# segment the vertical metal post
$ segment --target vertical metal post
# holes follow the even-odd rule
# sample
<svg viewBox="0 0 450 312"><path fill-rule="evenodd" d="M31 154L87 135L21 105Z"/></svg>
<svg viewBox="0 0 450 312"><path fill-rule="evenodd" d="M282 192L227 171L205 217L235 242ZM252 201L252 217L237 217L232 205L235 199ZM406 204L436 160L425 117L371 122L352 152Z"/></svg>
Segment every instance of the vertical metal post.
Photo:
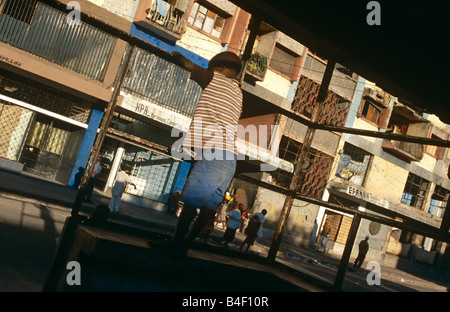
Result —
<svg viewBox="0 0 450 312"><path fill-rule="evenodd" d="M101 124L89 159L86 168L82 181L78 190L77 196L72 211L71 216L67 218L59 240L58 245L43 287L43 291L53 291L58 288L63 274L66 270L67 261L69 260L76 236L78 216L84 197L86 191L86 187L92 173L94 165L98 155L99 150L105 137L106 131L111 121L123 81L128 70L129 64L135 47L128 45L124 54L123 61L116 77L114 85L114 90Z"/></svg>
<svg viewBox="0 0 450 312"><path fill-rule="evenodd" d="M129 64L134 50L134 46L128 44L123 57L123 61L121 65L113 87L114 88L113 93L107 107L106 111L99 128L99 132L94 143L85 171L81 182L78 191L72 210L71 216L74 217L78 216L86 192L86 188L89 181L101 147L103 143L106 133L112 118L124 79L129 68Z"/></svg>
<svg viewBox="0 0 450 312"><path fill-rule="evenodd" d="M335 279L333 288L337 291L341 290L346 271L348 266L349 260L351 253L356 237L359 227L361 219L360 214L355 214L349 232L345 247L340 263Z"/></svg>
<svg viewBox="0 0 450 312"><path fill-rule="evenodd" d="M286 198L282 211L281 216L276 229L268 255L267 259L269 263L274 263L281 241L281 240L292 206L294 198L289 195ZM293 191L297 190L302 169L309 155L310 150L315 132L315 128L308 127L303 143L298 160L295 164L294 170L289 189ZM326 68L312 114L311 121L313 123L318 123L324 102L325 101L335 65L334 61L329 60L327 64Z"/></svg>
<svg viewBox="0 0 450 312"><path fill-rule="evenodd" d="M261 18L257 16L252 16L252 17L249 24L249 32L250 30L249 36L246 43L245 49L243 54L242 59L243 64L238 79L240 83L241 85L243 81L245 76L245 72L248 64L248 62L251 56L255 40L256 40L258 30L261 22Z"/></svg>

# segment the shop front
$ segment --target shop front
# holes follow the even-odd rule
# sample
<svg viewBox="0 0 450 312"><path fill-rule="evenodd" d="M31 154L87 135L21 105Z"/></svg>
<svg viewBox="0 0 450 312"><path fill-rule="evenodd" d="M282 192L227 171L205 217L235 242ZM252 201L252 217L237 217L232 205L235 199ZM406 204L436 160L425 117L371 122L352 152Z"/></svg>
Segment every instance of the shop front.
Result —
<svg viewBox="0 0 450 312"><path fill-rule="evenodd" d="M69 181L79 149L88 126L87 122L93 109L94 103L43 85L37 84L24 78L0 71L0 157L7 161L20 164L22 171L67 185Z"/></svg>

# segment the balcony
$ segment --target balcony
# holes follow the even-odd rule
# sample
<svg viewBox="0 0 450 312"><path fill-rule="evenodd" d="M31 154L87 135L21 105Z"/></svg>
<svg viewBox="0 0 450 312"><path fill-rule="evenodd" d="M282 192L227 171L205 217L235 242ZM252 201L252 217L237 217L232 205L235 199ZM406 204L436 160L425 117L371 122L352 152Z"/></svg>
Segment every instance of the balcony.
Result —
<svg viewBox="0 0 450 312"><path fill-rule="evenodd" d="M256 52L251 55L251 56L248 62L246 70L246 76L249 76L250 80L252 80L263 81L264 79L267 68L267 57L264 56Z"/></svg>
<svg viewBox="0 0 450 312"><path fill-rule="evenodd" d="M145 0L140 2L135 16L134 23L138 26L162 38L171 42L174 42L180 39L185 30L187 6L181 5L182 1L172 1L173 5L168 2L161 0Z"/></svg>
<svg viewBox="0 0 450 312"><path fill-rule="evenodd" d="M130 110L137 114L159 120L167 125L174 126L176 124L171 124L177 117L180 122L188 126L195 110L197 103L202 91L199 85L190 79L190 73L178 66L160 58L144 50L136 48L134 52L131 60L129 69L123 83L121 92L129 99L121 104L123 108Z"/></svg>
<svg viewBox="0 0 450 312"><path fill-rule="evenodd" d="M39 2L32 3L28 2L15 2L10 0L5 2L0 15L0 41L35 55L97 81L103 81L109 60L116 42L115 38L83 22L77 24L69 23L67 15Z"/></svg>
<svg viewBox="0 0 450 312"><path fill-rule="evenodd" d="M429 121L425 119L406 106L400 104L396 104L393 109L389 125L386 131L391 133L398 134L421 137L429 137L432 125ZM419 161L423 158L424 150L424 144L406 142L393 140L388 140L384 139L382 143L382 147L384 151L397 157L398 158L408 162L415 161Z"/></svg>

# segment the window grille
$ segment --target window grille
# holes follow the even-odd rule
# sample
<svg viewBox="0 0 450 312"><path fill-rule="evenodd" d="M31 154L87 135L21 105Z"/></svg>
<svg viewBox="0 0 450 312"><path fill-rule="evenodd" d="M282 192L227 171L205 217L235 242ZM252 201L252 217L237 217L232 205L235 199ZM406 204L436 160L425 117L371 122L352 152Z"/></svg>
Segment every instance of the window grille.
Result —
<svg viewBox="0 0 450 312"><path fill-rule="evenodd" d="M311 148L308 158L305 162L304 169L300 174L298 190L302 195L304 195L320 199L322 197L331 169L334 158L315 149ZM302 143L283 136L280 142L279 153L280 158L294 163L297 161L301 151ZM284 187L288 188L292 178L292 174L281 169L277 169L272 172L272 183Z"/></svg>
<svg viewBox="0 0 450 312"><path fill-rule="evenodd" d="M414 207L418 209L422 209L429 189L430 182L414 174L409 173L402 197L401 202L409 206Z"/></svg>
<svg viewBox="0 0 450 312"><path fill-rule="evenodd" d="M116 41L114 37L82 21L78 24L70 24L67 20L67 14L62 13L57 10L35 0L5 0L3 8L0 14L0 41L33 54L95 80L102 82Z"/></svg>
<svg viewBox="0 0 450 312"><path fill-rule="evenodd" d="M436 185L432 196L428 212L433 215L438 217L442 217L444 213L444 211L447 206L448 201L450 193L449 191L442 187L438 185Z"/></svg>

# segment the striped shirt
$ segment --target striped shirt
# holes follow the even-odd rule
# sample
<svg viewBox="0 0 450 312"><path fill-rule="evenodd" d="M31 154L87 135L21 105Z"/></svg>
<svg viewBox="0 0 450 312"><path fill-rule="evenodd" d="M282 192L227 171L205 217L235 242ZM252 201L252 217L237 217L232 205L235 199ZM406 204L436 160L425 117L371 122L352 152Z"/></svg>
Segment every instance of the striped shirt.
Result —
<svg viewBox="0 0 450 312"><path fill-rule="evenodd" d="M193 119L183 142L183 147L187 149L192 149L197 153L204 150L212 149L230 152L237 155L237 152L235 144L237 135L237 126L242 110L242 105L243 97L242 92L236 80L228 78L220 73L214 72L212 75L212 79L209 83L205 83L205 76L203 76L203 84L198 82L204 89L195 110ZM196 81L194 73L191 78ZM204 72L204 74L211 75L210 70L209 73Z"/></svg>

